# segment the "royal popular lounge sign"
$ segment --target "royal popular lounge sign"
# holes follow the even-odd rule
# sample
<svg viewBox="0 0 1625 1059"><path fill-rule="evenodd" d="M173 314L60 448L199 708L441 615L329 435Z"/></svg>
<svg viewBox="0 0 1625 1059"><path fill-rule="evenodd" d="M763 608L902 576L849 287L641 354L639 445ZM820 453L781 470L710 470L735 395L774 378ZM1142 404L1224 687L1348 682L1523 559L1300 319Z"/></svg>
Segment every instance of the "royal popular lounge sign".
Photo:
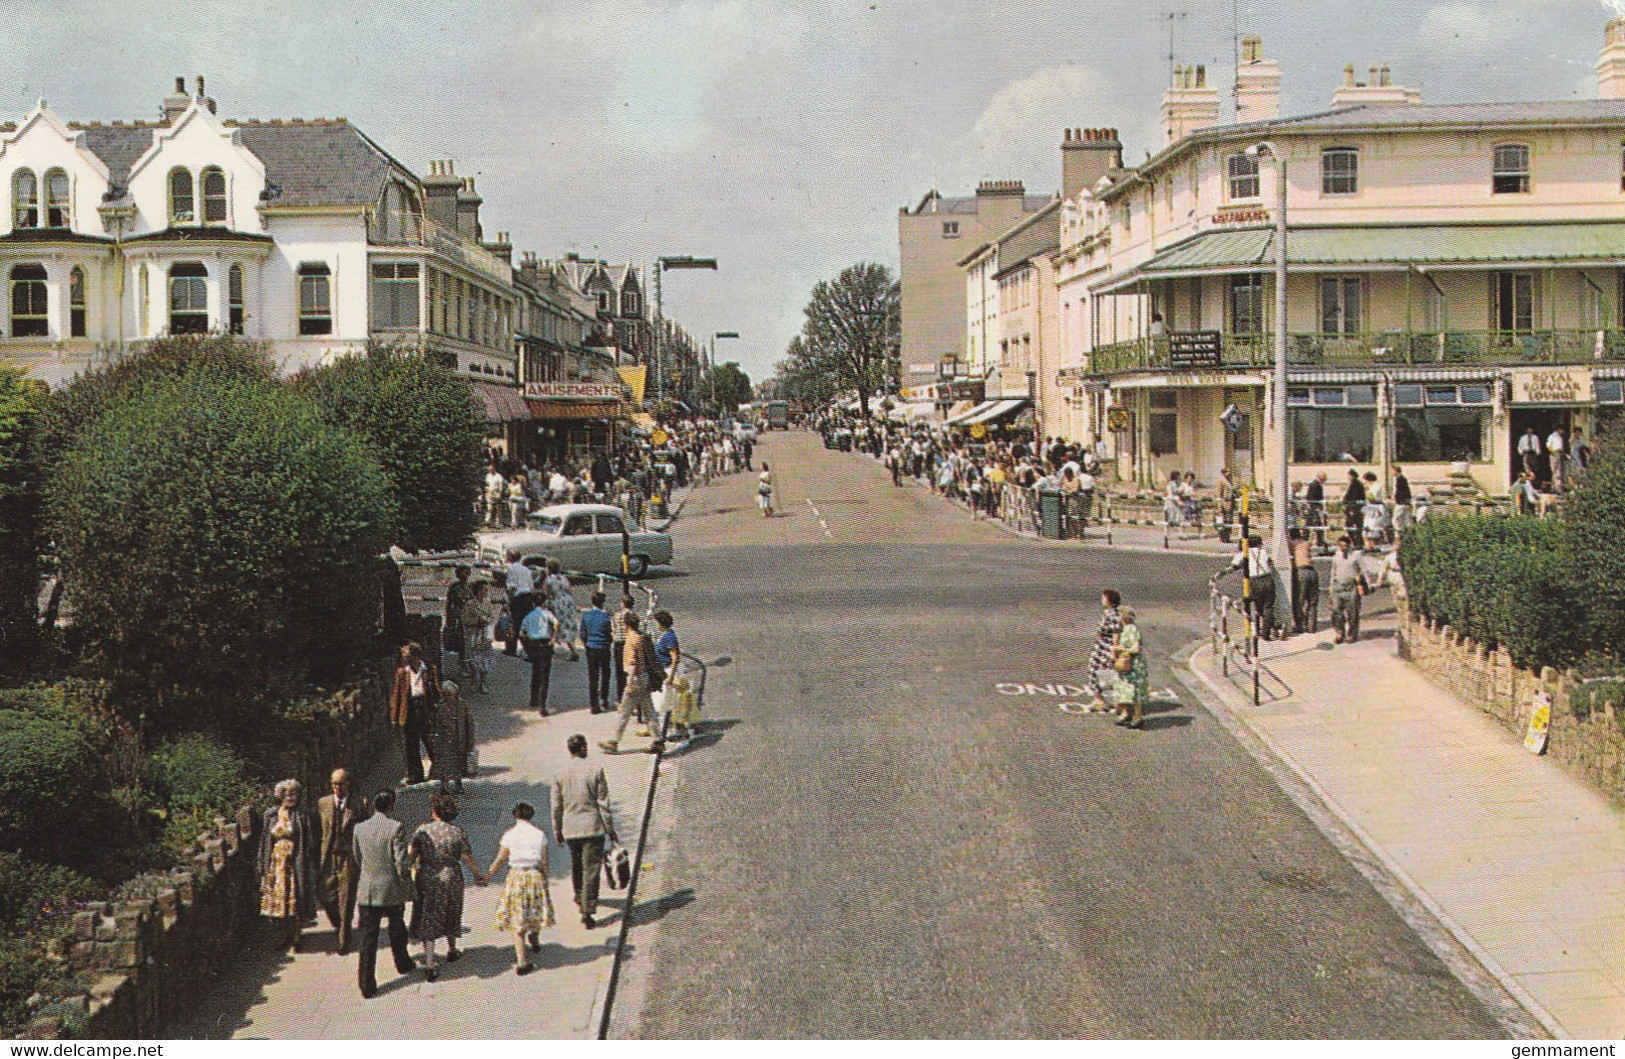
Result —
<svg viewBox="0 0 1625 1059"><path fill-rule="evenodd" d="M1518 370L1511 373L1511 404L1516 405L1584 405L1593 403L1594 397L1591 372L1583 368L1540 368Z"/></svg>
<svg viewBox="0 0 1625 1059"><path fill-rule="evenodd" d="M528 400L572 400L599 401L628 399L630 395L629 387L621 383L554 382L527 382L524 387L524 397Z"/></svg>

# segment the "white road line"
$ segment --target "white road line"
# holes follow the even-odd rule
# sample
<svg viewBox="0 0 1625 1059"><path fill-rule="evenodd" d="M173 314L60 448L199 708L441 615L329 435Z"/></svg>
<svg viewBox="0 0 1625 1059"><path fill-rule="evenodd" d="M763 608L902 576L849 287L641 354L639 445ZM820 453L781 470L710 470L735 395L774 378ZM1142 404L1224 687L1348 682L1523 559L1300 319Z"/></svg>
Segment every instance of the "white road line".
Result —
<svg viewBox="0 0 1625 1059"><path fill-rule="evenodd" d="M814 502L810 498L806 498L806 502L813 511L814 514L827 537L833 540L833 535L827 523Z"/></svg>

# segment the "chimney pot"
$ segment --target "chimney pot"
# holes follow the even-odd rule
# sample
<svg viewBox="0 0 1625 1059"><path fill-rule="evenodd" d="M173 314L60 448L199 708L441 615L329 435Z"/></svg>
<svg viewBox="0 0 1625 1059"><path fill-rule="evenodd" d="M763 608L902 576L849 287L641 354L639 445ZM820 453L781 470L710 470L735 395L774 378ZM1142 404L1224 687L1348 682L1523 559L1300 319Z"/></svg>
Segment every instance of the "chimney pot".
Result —
<svg viewBox="0 0 1625 1059"><path fill-rule="evenodd" d="M185 80L183 76L179 76L175 78L175 90L176 94L185 94L186 90L185 85Z"/></svg>
<svg viewBox="0 0 1625 1059"><path fill-rule="evenodd" d="M1381 65L1380 74L1380 84L1383 86L1389 86L1391 83L1391 71L1389 65L1385 63Z"/></svg>
<svg viewBox="0 0 1625 1059"><path fill-rule="evenodd" d="M1196 87L1205 87L1206 83L1206 78L1205 65L1198 65L1196 68Z"/></svg>
<svg viewBox="0 0 1625 1059"><path fill-rule="evenodd" d="M197 96L201 98L205 96L205 80L203 75L196 75Z"/></svg>
<svg viewBox="0 0 1625 1059"><path fill-rule="evenodd" d="M1345 64L1344 79L1344 85L1347 87L1353 87L1355 83L1354 63L1350 62Z"/></svg>

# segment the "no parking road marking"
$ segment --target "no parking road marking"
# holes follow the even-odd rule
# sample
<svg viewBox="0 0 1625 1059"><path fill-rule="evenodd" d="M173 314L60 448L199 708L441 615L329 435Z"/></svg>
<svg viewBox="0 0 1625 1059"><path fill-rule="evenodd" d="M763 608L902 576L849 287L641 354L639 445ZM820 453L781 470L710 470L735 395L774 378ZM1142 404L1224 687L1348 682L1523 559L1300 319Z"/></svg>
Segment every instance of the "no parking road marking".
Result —
<svg viewBox="0 0 1625 1059"><path fill-rule="evenodd" d="M1015 697L1021 696L1045 698L1059 698L1065 700L1057 703L1058 708L1064 713L1079 714L1091 712L1089 702L1075 700L1079 698L1093 699L1093 694L1087 689L1074 684L1061 682L1041 683L1019 682L1001 682L994 685L995 691L1001 695Z"/></svg>

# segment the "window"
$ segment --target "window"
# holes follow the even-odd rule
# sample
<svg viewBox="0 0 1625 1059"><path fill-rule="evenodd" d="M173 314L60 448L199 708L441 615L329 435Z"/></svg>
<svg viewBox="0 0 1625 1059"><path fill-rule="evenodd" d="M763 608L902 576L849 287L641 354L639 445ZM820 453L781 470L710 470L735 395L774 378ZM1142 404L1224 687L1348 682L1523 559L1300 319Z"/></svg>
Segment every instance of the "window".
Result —
<svg viewBox="0 0 1625 1059"><path fill-rule="evenodd" d="M177 167L169 174L169 219L171 225L186 224L195 224L194 186L191 174L187 169Z"/></svg>
<svg viewBox="0 0 1625 1059"><path fill-rule="evenodd" d="M636 317L639 312L639 302L638 291L628 290L622 293L622 310L621 315L627 317Z"/></svg>
<svg viewBox="0 0 1625 1059"><path fill-rule="evenodd" d="M1259 164L1257 158L1244 154L1236 154L1227 158L1227 167L1229 198L1233 200L1256 198L1260 196Z"/></svg>
<svg viewBox="0 0 1625 1059"><path fill-rule="evenodd" d="M49 335L47 276L45 268L37 264L19 264L12 268L10 274L11 298L11 337L43 337Z"/></svg>
<svg viewBox="0 0 1625 1059"><path fill-rule="evenodd" d="M596 516L597 522L597 532L601 534L609 534L620 535L623 531L624 527L620 516L600 514Z"/></svg>
<svg viewBox="0 0 1625 1059"><path fill-rule="evenodd" d="M597 294L598 312L608 314L611 312L611 293L606 290L599 290Z"/></svg>
<svg viewBox="0 0 1625 1059"><path fill-rule="evenodd" d="M1493 154L1493 169L1492 192L1496 194L1511 194L1526 193L1530 191L1530 151L1526 145L1509 144L1495 147Z"/></svg>
<svg viewBox="0 0 1625 1059"><path fill-rule="evenodd" d="M331 334L333 327L329 267L324 263L307 263L300 264L299 273L299 333L303 336Z"/></svg>
<svg viewBox="0 0 1625 1059"><path fill-rule="evenodd" d="M85 273L82 268L75 266L70 273L70 337L82 338L87 336L87 306Z"/></svg>
<svg viewBox="0 0 1625 1059"><path fill-rule="evenodd" d="M19 169L14 172L12 184L13 227L19 229L38 227L38 187L36 178L33 172L27 169Z"/></svg>
<svg viewBox="0 0 1625 1059"><path fill-rule="evenodd" d="M1150 412L1147 419L1149 448L1152 456L1178 455L1178 393L1171 389L1149 391Z"/></svg>
<svg viewBox="0 0 1625 1059"><path fill-rule="evenodd" d="M593 530L592 515L573 515L565 522L560 536L587 536L592 534Z"/></svg>
<svg viewBox="0 0 1625 1059"><path fill-rule="evenodd" d="M392 182L385 187L381 219L381 240L388 242L410 241L417 238L419 230L417 197L404 184Z"/></svg>
<svg viewBox="0 0 1625 1059"><path fill-rule="evenodd" d="M228 328L231 334L240 335L245 334L245 312L243 274L242 267L233 263L228 272Z"/></svg>
<svg viewBox="0 0 1625 1059"><path fill-rule="evenodd" d="M1231 276L1230 287L1231 333L1241 335L1260 335L1264 328L1264 278L1262 272Z"/></svg>
<svg viewBox="0 0 1625 1059"><path fill-rule="evenodd" d="M417 330L419 326L419 265L412 263L379 263L372 266L372 298L373 330Z"/></svg>
<svg viewBox="0 0 1625 1059"><path fill-rule="evenodd" d="M150 301L150 265L141 265L138 274L138 330L140 335L144 336L149 333Z"/></svg>
<svg viewBox="0 0 1625 1059"><path fill-rule="evenodd" d="M1311 407L1290 409L1293 446L1292 461L1307 463L1332 463L1352 457L1354 462L1369 462L1372 457L1376 424L1375 408L1360 409Z"/></svg>
<svg viewBox="0 0 1625 1059"><path fill-rule="evenodd" d="M1482 461L1484 457L1483 435L1491 413L1488 407L1430 406L1396 409L1394 419L1396 459L1407 463L1428 462Z"/></svg>
<svg viewBox="0 0 1625 1059"><path fill-rule="evenodd" d="M61 169L52 169L45 174L45 207L46 227L57 229L66 229L71 227L71 186L67 173Z"/></svg>
<svg viewBox="0 0 1625 1059"><path fill-rule="evenodd" d="M1358 153L1356 149L1339 147L1322 150L1322 189L1324 195L1350 195L1358 193Z"/></svg>
<svg viewBox="0 0 1625 1059"><path fill-rule="evenodd" d="M227 179L221 169L215 167L205 168L201 176L201 186L203 201L203 220L205 224L226 224L228 217Z"/></svg>
<svg viewBox="0 0 1625 1059"><path fill-rule="evenodd" d="M1490 273L1491 320L1493 329L1510 333L1527 333L1533 330L1533 277L1531 273L1521 273L1498 271Z"/></svg>
<svg viewBox="0 0 1625 1059"><path fill-rule="evenodd" d="M169 268L169 331L173 335L206 333L209 329L207 306L207 272L203 263L176 263Z"/></svg>
<svg viewBox="0 0 1625 1059"><path fill-rule="evenodd" d="M1625 191L1625 145L1622 145L1621 152L1621 189Z"/></svg>
<svg viewBox="0 0 1625 1059"><path fill-rule="evenodd" d="M960 231L959 221L944 221L942 224L942 234L943 238L955 238L959 237Z"/></svg>
<svg viewBox="0 0 1625 1059"><path fill-rule="evenodd" d="M1320 282L1321 294L1321 333L1326 334L1358 334L1362 329L1362 295L1361 280L1356 277L1323 277Z"/></svg>

